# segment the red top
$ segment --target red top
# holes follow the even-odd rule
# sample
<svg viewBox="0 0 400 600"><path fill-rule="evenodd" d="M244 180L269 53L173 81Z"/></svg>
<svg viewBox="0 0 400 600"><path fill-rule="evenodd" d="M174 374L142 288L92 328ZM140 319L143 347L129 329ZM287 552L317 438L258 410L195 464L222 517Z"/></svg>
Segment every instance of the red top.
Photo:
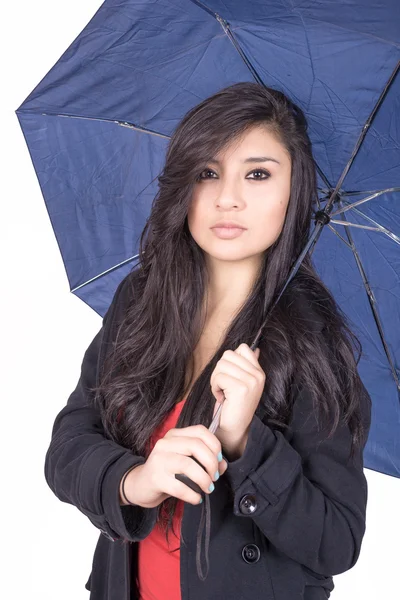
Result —
<svg viewBox="0 0 400 600"><path fill-rule="evenodd" d="M171 529L168 533L169 539L169 546L166 539L166 535L157 521L151 533L143 540L138 543L138 561L137 584L139 592L139 600L181 600L180 577L180 550L172 551L180 547L180 529L183 512L183 501L178 500L173 522L176 537ZM174 428L184 404L185 399L176 405L152 435L150 443L150 450L152 450L157 440L163 437L170 429Z"/></svg>

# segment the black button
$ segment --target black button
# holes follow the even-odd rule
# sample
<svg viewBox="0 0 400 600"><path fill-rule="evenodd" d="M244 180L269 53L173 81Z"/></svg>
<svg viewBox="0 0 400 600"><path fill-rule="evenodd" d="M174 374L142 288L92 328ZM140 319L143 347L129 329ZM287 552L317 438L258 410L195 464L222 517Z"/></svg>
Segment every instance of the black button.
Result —
<svg viewBox="0 0 400 600"><path fill-rule="evenodd" d="M247 544L247 545L243 547L242 554L243 559L246 563L251 564L258 562L260 558L261 553L259 547L255 544Z"/></svg>
<svg viewBox="0 0 400 600"><path fill-rule="evenodd" d="M257 504L255 495L250 494L245 494L241 499L239 503L239 509L242 514L250 514L254 513L257 508Z"/></svg>
<svg viewBox="0 0 400 600"><path fill-rule="evenodd" d="M109 533L104 530L100 530L103 535L108 539L109 539L109 540L114 542L115 540Z"/></svg>

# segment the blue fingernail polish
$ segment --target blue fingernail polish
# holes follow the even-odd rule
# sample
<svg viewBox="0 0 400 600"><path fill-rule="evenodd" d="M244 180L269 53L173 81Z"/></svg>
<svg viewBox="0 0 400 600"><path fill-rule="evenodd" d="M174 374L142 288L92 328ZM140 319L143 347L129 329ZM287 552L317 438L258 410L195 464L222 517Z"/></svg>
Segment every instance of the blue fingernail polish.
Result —
<svg viewBox="0 0 400 600"><path fill-rule="evenodd" d="M203 500L201 497L199 503L200 505L203 501Z"/></svg>
<svg viewBox="0 0 400 600"><path fill-rule="evenodd" d="M213 483L211 483L209 487L209 491L211 492L214 491L215 487Z"/></svg>
<svg viewBox="0 0 400 600"><path fill-rule="evenodd" d="M214 480L218 480L220 475L219 476L219 472L217 470L214 476Z"/></svg>
<svg viewBox="0 0 400 600"><path fill-rule="evenodd" d="M219 452L218 455L218 462L221 462L223 457L222 456L222 452Z"/></svg>

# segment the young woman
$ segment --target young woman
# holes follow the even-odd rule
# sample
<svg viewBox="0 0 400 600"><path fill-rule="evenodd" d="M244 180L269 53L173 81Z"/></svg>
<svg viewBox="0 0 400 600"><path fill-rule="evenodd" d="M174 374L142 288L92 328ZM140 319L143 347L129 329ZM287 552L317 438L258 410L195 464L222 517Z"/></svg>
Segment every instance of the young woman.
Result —
<svg viewBox="0 0 400 600"><path fill-rule="evenodd" d="M85 353L78 385L56 418L45 464L46 482L59 499L74 505L101 531L87 587L91 600L227 600L243 598L270 600L316 600L328 598L334 586L332 576L351 569L358 559L365 530L367 483L363 471L363 451L369 430L371 401L356 370L362 347L307 256L269 317L255 353L249 347L308 238L317 193L315 168L304 113L281 92L245 81L222 90L193 108L181 121L170 142L158 192L140 242L140 266L129 273L119 285L100 330ZM208 429L219 402L223 401L220 424L214 435ZM205 512L207 516L205 546L206 574L202 569L201 546ZM201 494L175 477L184 474L200 487ZM356 361L352 342L359 348Z"/></svg>

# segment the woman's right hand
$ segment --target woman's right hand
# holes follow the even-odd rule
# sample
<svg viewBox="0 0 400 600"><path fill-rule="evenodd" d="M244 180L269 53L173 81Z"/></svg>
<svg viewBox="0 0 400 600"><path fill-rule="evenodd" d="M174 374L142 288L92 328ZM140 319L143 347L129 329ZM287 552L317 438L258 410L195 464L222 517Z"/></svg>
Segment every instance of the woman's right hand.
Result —
<svg viewBox="0 0 400 600"><path fill-rule="evenodd" d="M200 503L201 495L193 490L185 484L175 478L175 474L183 474L199 485L205 493L210 494L209 485L216 480L215 475L217 470L221 476L226 470L228 465L225 460L218 462L218 453L222 452L220 440L203 425L195 425L183 428L174 428L169 430L164 437L159 439L145 462L132 470L127 476L124 485L124 491L128 500L137 505L148 508L156 507L168 497L173 496L183 501L195 505ZM197 464L191 457L196 458L202 465Z"/></svg>

